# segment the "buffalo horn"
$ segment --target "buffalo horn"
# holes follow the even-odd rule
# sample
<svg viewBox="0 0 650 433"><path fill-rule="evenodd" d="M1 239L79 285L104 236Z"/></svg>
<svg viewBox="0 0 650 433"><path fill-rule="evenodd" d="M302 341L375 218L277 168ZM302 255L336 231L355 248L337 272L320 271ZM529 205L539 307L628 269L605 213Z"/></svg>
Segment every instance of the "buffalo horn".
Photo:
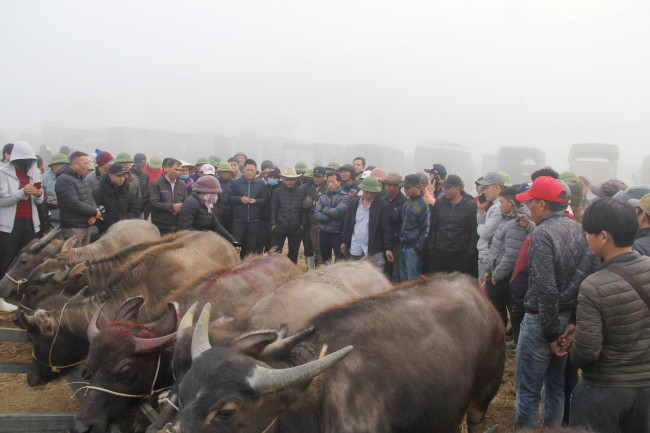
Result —
<svg viewBox="0 0 650 433"><path fill-rule="evenodd" d="M211 348L211 345L209 341L208 330L210 318L211 307L211 303L206 303L203 308L197 322L192 339L191 352L192 360L196 359L200 355Z"/></svg>
<svg viewBox="0 0 650 433"><path fill-rule="evenodd" d="M53 277L55 273L53 272L50 272L42 274L39 280L39 282L44 283L48 281L49 279Z"/></svg>
<svg viewBox="0 0 650 433"><path fill-rule="evenodd" d="M353 350L353 346L346 346L338 351L308 363L285 369L273 369L264 367L257 365L253 370L247 379L249 386L259 393L264 394L277 392L288 387L309 381L337 363L348 355Z"/></svg>
<svg viewBox="0 0 650 433"><path fill-rule="evenodd" d="M314 332L315 328L313 326L287 338L282 337L265 347L257 359L266 360L278 360L282 359L298 344Z"/></svg>
<svg viewBox="0 0 650 433"><path fill-rule="evenodd" d="M33 316L26 314L24 310L22 309L18 310L18 315L19 321L31 328L33 328L35 324L35 320Z"/></svg>
<svg viewBox="0 0 650 433"><path fill-rule="evenodd" d="M61 281L66 281L69 277L70 274L73 269L72 267L68 267L63 273L61 276L60 282Z"/></svg>
<svg viewBox="0 0 650 433"><path fill-rule="evenodd" d="M34 254L39 252L57 236L60 231L60 228L56 228L52 230L41 239L32 246L29 250L30 253Z"/></svg>
<svg viewBox="0 0 650 433"><path fill-rule="evenodd" d="M97 326L97 322L99 315L105 306L105 304L102 304L97 310L94 314L87 328L87 335L89 342L92 342L93 338L100 332Z"/></svg>
<svg viewBox="0 0 650 433"><path fill-rule="evenodd" d="M86 294L88 290L88 286L85 286L70 298L69 302L76 302L80 301L85 298Z"/></svg>
<svg viewBox="0 0 650 433"><path fill-rule="evenodd" d="M135 350L136 353L147 352L166 347L167 346L175 341L177 335L176 331L172 333L164 336L152 338L143 338L133 337L136 343Z"/></svg>
<svg viewBox="0 0 650 433"><path fill-rule="evenodd" d="M182 336L185 330L193 325L193 321L196 310L198 306L198 300L186 311L178 325L177 334L180 336Z"/></svg>

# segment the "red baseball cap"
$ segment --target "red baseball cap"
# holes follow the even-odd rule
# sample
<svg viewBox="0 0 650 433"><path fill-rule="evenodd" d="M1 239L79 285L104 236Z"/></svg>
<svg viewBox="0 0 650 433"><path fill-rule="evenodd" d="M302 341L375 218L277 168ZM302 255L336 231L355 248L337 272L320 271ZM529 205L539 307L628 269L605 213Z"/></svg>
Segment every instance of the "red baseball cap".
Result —
<svg viewBox="0 0 650 433"><path fill-rule="evenodd" d="M520 202L536 199L548 201L552 202L567 203L566 192L564 188L557 179L555 179L549 176L543 176L536 178L527 192L521 193L516 195L516 199Z"/></svg>

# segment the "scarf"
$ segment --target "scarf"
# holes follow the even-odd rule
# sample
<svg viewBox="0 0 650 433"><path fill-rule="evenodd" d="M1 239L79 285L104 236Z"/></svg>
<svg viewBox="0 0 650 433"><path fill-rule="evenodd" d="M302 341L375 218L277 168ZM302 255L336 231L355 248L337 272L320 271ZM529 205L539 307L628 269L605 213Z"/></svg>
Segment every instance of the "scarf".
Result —
<svg viewBox="0 0 650 433"><path fill-rule="evenodd" d="M207 208L209 215L210 213L211 215L213 206L215 205L218 199L218 194L208 194L206 193L203 198L203 200Z"/></svg>

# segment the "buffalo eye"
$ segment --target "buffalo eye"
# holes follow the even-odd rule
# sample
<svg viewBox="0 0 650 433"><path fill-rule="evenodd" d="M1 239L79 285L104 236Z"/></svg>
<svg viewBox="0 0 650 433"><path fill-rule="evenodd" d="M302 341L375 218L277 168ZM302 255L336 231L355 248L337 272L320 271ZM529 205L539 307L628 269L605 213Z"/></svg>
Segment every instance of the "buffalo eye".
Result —
<svg viewBox="0 0 650 433"><path fill-rule="evenodd" d="M235 409L222 409L217 412L217 417L223 420L227 420L231 418L235 415L236 411Z"/></svg>
<svg viewBox="0 0 650 433"><path fill-rule="evenodd" d="M19 264L24 265L28 264L28 260L25 258L21 258L19 262Z"/></svg>
<svg viewBox="0 0 650 433"><path fill-rule="evenodd" d="M29 292L30 296L36 296L38 293L38 289L36 288L30 288Z"/></svg>
<svg viewBox="0 0 650 433"><path fill-rule="evenodd" d="M126 378L131 372L131 365L125 365L115 372L114 375L117 378Z"/></svg>

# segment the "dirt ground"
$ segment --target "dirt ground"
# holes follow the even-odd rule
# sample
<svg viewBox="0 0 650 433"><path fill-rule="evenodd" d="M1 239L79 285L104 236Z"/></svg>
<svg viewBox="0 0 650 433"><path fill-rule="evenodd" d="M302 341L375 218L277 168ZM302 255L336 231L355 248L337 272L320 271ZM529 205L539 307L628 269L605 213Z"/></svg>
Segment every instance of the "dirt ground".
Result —
<svg viewBox="0 0 650 433"><path fill-rule="evenodd" d="M80 407L76 399L72 397L72 392L63 377L46 385L37 387L28 387L25 374L0 374L0 413L25 413L74 412L78 411ZM515 394L514 383L515 351L508 351L504 375L501 386L497 395L493 400L488 410L486 427L491 427L498 423L498 432L511 432L514 421L514 414ZM31 348L29 344L0 342L0 362L29 362L31 358ZM0 313L0 327L14 327L11 321L12 313ZM301 248L298 264L301 269L306 272L306 268ZM464 424L461 430L464 433L468 430Z"/></svg>

